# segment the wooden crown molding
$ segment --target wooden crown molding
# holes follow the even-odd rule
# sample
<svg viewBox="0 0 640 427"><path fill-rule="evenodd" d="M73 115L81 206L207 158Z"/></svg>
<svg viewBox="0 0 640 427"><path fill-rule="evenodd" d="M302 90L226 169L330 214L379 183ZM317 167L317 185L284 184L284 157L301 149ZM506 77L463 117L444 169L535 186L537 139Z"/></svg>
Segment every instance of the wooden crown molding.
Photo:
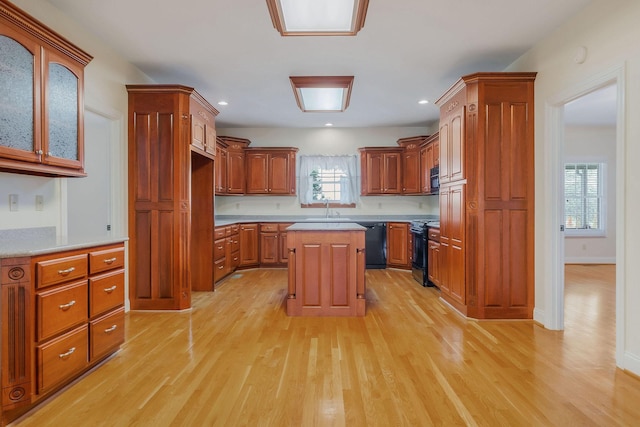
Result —
<svg viewBox="0 0 640 427"><path fill-rule="evenodd" d="M342 109L340 110L331 110L326 112L343 112L349 105L354 76L290 76L290 80L298 107L304 112L317 112L320 110L305 110L299 90L301 88L342 88L347 90L343 100Z"/></svg>

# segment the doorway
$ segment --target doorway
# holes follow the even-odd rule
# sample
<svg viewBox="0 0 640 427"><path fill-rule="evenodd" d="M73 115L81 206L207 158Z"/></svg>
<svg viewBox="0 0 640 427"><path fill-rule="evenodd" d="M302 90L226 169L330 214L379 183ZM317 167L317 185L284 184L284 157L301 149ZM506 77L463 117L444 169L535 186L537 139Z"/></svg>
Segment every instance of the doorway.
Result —
<svg viewBox="0 0 640 427"><path fill-rule="evenodd" d="M550 158L549 188L553 208L549 214L551 247L547 258L550 263L550 280L546 281L544 286L545 302L544 325L549 329L564 330L564 304L565 292L564 285L565 263L565 203L564 184L566 156L565 145L565 109L570 110L569 104L581 98L605 88L614 87L615 119L615 164L610 166L615 169L615 194L619 195L615 201L615 238L616 282L616 327L616 365L621 366L623 362L624 310L623 298L624 292L624 247L623 243L624 229L624 104L624 67L620 66L596 76L574 87L568 89L551 100L547 105L548 134L545 147L548 151Z"/></svg>

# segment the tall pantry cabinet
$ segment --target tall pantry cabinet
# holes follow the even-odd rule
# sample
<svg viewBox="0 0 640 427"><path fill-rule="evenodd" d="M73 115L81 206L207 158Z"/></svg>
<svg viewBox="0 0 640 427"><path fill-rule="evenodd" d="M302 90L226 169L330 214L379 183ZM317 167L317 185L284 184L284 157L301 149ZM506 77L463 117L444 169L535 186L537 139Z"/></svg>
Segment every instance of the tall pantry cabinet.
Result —
<svg viewBox="0 0 640 427"><path fill-rule="evenodd" d="M443 299L467 316L481 319L532 318L534 299L534 84L536 73L477 73L463 77L436 102L440 109L440 249L442 258L441 293Z"/></svg>
<svg viewBox="0 0 640 427"><path fill-rule="evenodd" d="M192 88L178 85L128 85L129 99L129 191L130 300L132 309L189 309L192 284L195 289L213 289L213 225L214 163L216 143L215 117L219 112Z"/></svg>

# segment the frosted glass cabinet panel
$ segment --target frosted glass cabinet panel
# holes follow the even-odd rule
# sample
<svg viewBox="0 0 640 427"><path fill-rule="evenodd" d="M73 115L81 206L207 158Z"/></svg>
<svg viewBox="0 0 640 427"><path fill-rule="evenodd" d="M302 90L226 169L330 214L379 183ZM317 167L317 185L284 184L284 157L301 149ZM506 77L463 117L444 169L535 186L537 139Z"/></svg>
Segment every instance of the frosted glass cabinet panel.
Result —
<svg viewBox="0 0 640 427"><path fill-rule="evenodd" d="M32 151L34 147L34 54L18 42L8 37L0 35L0 145L10 148L27 151Z"/></svg>
<svg viewBox="0 0 640 427"><path fill-rule="evenodd" d="M0 171L4 171L51 176L85 176L84 166L83 115L83 84L84 68L92 57L59 36L8 2L0 0Z"/></svg>

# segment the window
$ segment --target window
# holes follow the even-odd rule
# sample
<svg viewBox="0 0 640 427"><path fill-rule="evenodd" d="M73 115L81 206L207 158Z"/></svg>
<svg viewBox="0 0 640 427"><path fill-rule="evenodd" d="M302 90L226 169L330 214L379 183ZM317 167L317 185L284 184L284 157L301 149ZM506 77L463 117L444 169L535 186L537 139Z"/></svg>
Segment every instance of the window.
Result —
<svg viewBox="0 0 640 427"><path fill-rule="evenodd" d="M568 235L604 235L604 218L603 187L604 163L570 163L565 165L565 176L564 180L565 194L565 228Z"/></svg>
<svg viewBox="0 0 640 427"><path fill-rule="evenodd" d="M357 197L356 180L356 156L300 156L300 200L302 205L309 205L329 203L333 205L354 205Z"/></svg>

